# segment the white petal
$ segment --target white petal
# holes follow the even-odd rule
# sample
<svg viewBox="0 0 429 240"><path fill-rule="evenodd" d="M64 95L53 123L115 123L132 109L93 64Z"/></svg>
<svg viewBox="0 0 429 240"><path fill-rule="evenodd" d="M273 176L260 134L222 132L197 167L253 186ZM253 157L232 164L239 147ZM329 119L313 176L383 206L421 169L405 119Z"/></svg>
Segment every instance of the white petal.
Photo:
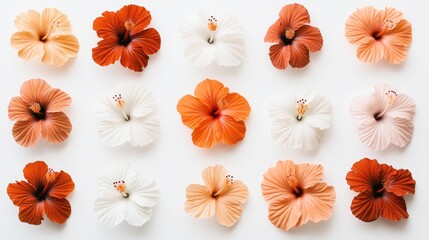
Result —
<svg viewBox="0 0 429 240"><path fill-rule="evenodd" d="M411 98L404 94L398 94L396 98L392 104L389 108L385 115L387 117L395 118L396 117L411 119L414 117L415 113L415 104L413 100Z"/></svg>
<svg viewBox="0 0 429 240"><path fill-rule="evenodd" d="M308 105L308 109L304 115L303 120L304 121L314 127L316 127L323 130L329 128L331 124L331 117L332 107L331 103L327 98L323 96L318 95L314 97L314 98Z"/></svg>
<svg viewBox="0 0 429 240"><path fill-rule="evenodd" d="M130 192L132 192L129 197L132 200L138 205L142 207L150 208L156 205L158 201L159 197L158 187L155 181L152 179L148 177L144 177L138 176L136 180L132 186L130 186Z"/></svg>
<svg viewBox="0 0 429 240"><path fill-rule="evenodd" d="M268 110L269 115L274 119L296 119L297 116L296 103L295 97L285 94L281 95L279 95L274 98L269 105Z"/></svg>
<svg viewBox="0 0 429 240"><path fill-rule="evenodd" d="M98 220L105 224L109 225L111 227L115 226L122 222L125 218L125 213L126 207L124 199L122 196L113 194L106 194L96 199L94 207L94 211L96 216Z"/></svg>
<svg viewBox="0 0 429 240"><path fill-rule="evenodd" d="M218 27L216 31L216 35L215 42L217 41L220 42L224 42L228 41L232 39L243 39L244 33L244 28L243 26L235 16L229 13L224 13L218 10L217 11L214 16L218 19Z"/></svg>
<svg viewBox="0 0 429 240"><path fill-rule="evenodd" d="M245 50L244 44L244 40L241 38L236 38L228 41L219 41L212 43L216 46L215 53L215 59L218 64L222 66L236 66L240 64L244 58Z"/></svg>
<svg viewBox="0 0 429 240"><path fill-rule="evenodd" d="M322 136L322 132L321 130L303 122L295 119L276 119L273 123L272 130L272 134L274 139L277 143L282 145L287 148L291 149L295 149L312 150L318 147Z"/></svg>
<svg viewBox="0 0 429 240"><path fill-rule="evenodd" d="M125 104L123 109L128 116L135 117L141 117L146 116L154 112L156 107L155 101L151 93L147 87L141 82L130 80L132 81L127 81L122 83L118 85L115 91L115 95L120 92Z"/></svg>
<svg viewBox="0 0 429 240"><path fill-rule="evenodd" d="M375 96L371 95L361 95L363 96L358 96L353 99L350 105L350 109L351 117L357 124L370 124L375 120L374 118L374 114L379 113L381 113L383 110L382 106L377 102L377 98Z"/></svg>
<svg viewBox="0 0 429 240"><path fill-rule="evenodd" d="M375 96L378 103L382 104L383 108L385 106L387 106L387 102L386 93L390 90L397 92L396 88L388 84L377 84L374 86L374 90L372 94L373 95Z"/></svg>
<svg viewBox="0 0 429 240"><path fill-rule="evenodd" d="M362 123L359 125L358 132L360 141L370 148L377 151L384 150L390 143L390 136L389 132L391 129L388 124L382 123L380 122L382 121L375 121L375 119L370 123Z"/></svg>
<svg viewBox="0 0 429 240"><path fill-rule="evenodd" d="M209 16L207 16L209 10L205 9L204 9L202 10L201 10L196 14L191 15L184 19L180 24L180 33L182 38L184 39L185 43L189 43L199 41L203 41L207 42L210 37L210 32L207 25Z"/></svg>
<svg viewBox="0 0 429 240"><path fill-rule="evenodd" d="M127 213L125 219L128 223L129 224L135 226L141 226L148 221L151 217L151 215L152 209L150 208L141 207L131 200L128 200L126 205L127 209Z"/></svg>
<svg viewBox="0 0 429 240"><path fill-rule="evenodd" d="M101 170L98 176L97 182L97 186L102 194L109 193L107 194L114 193L118 196L122 196L116 189L113 185L114 182L119 181L124 181L128 185L132 185L136 180L138 173L138 169L131 164L127 162L122 162L120 163L111 165Z"/></svg>
<svg viewBox="0 0 429 240"><path fill-rule="evenodd" d="M159 133L159 121L153 117L151 116L145 116L143 117L134 118L130 121L131 123L131 144L134 146L144 146L152 142L158 137Z"/></svg>
<svg viewBox="0 0 429 240"><path fill-rule="evenodd" d="M390 136L390 142L393 144L398 146L402 148L404 147L410 142L413 135L414 126L411 120L402 118L387 118L384 120L390 122L391 126L390 125L391 130L388 132Z"/></svg>
<svg viewBox="0 0 429 240"><path fill-rule="evenodd" d="M104 121L99 120L97 124L98 131L102 142L106 143L109 146L115 147L124 144L125 142L129 142L131 139L131 124L127 122L120 123L106 120Z"/></svg>
<svg viewBox="0 0 429 240"><path fill-rule="evenodd" d="M198 66L206 66L213 62L213 61L215 57L215 45L211 44L210 44L206 41L197 41L188 44L185 50L185 57L192 63Z"/></svg>

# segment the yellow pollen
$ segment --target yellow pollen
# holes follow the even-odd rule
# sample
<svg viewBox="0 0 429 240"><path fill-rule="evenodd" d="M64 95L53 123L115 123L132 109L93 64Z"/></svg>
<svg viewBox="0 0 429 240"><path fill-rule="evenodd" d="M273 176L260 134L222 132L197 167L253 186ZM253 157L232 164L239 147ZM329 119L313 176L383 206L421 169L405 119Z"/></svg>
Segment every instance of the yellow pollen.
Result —
<svg viewBox="0 0 429 240"><path fill-rule="evenodd" d="M132 31L134 29L135 25L135 24L131 19L127 19L124 24L125 27L127 31Z"/></svg>
<svg viewBox="0 0 429 240"><path fill-rule="evenodd" d="M117 190L117 191L121 192L121 193L126 191L126 187L125 184L121 183L119 184L115 187Z"/></svg>
<svg viewBox="0 0 429 240"><path fill-rule="evenodd" d="M308 109L307 100L303 99L301 99L297 101L297 105L296 109L298 114L297 119L297 120L301 121L303 116Z"/></svg>
<svg viewBox="0 0 429 240"><path fill-rule="evenodd" d="M36 102L32 104L29 106L29 108L32 112L37 114L41 114L41 105L38 103Z"/></svg>
<svg viewBox="0 0 429 240"><path fill-rule="evenodd" d="M47 170L45 177L46 175L46 179L48 183L51 182L52 182L56 179L59 174L58 172L53 171L53 169L49 168L48 171Z"/></svg>
<svg viewBox="0 0 429 240"><path fill-rule="evenodd" d="M290 40L294 38L295 34L295 31L293 29L287 28L289 29L286 29L285 33L285 37L288 39L290 39Z"/></svg>
<svg viewBox="0 0 429 240"><path fill-rule="evenodd" d="M116 190L120 193L121 193L124 198L128 198L129 196L129 195L126 191L126 186L125 181L115 181L117 182L113 182L113 185Z"/></svg>
<svg viewBox="0 0 429 240"><path fill-rule="evenodd" d="M215 17L211 16L208 20L208 29L213 32L214 31L218 30L217 29L217 19Z"/></svg>
<svg viewBox="0 0 429 240"><path fill-rule="evenodd" d="M125 103L123 99L121 98L122 99L118 99L117 103L117 107L120 109L122 109Z"/></svg>

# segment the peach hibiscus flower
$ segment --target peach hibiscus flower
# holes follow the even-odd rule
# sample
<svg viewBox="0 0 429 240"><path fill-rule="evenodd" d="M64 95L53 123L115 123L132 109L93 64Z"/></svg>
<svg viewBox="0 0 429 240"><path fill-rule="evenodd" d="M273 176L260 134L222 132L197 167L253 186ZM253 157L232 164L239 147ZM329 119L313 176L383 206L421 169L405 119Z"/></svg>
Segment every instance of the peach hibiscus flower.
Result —
<svg viewBox="0 0 429 240"><path fill-rule="evenodd" d="M370 6L368 6L361 9L359 9L350 16L346 23L346 28L345 32L347 38L350 43L358 45L357 54L358 59L364 62L373 63L377 62L383 58L392 64L398 64L404 61L406 57L408 49L411 44L412 38L412 26L407 20L403 19L402 13L394 8L385 8L385 10L377 10Z"/></svg>
<svg viewBox="0 0 429 240"><path fill-rule="evenodd" d="M190 128L193 129L192 138L194 144L199 147L210 148L218 142L231 145L240 141L245 137L246 127L244 121L250 114L250 107L246 99L238 93L230 93L228 88L218 81L207 79L198 84L194 92L195 96L187 95L180 99L177 105L177 111L181 114L183 123Z"/></svg>
<svg viewBox="0 0 429 240"><path fill-rule="evenodd" d="M28 61L38 59L42 59L42 62L56 66L62 66L71 58L76 57L79 50L79 44L77 38L73 35L70 22L66 15L60 11L54 8L45 8L41 14L36 11L32 10L22 13L15 19L15 25L19 30L19 32L14 33L11 38L11 46L17 50L20 57Z"/></svg>
<svg viewBox="0 0 429 240"><path fill-rule="evenodd" d="M316 52L322 49L323 41L319 28L308 25L310 22L310 16L306 8L299 4L293 3L295 4L289 4L283 7L279 14L279 19L273 24L269 28L265 36L264 42L276 43L270 47L269 55L272 63L277 69L286 69L289 64L294 68L301 68L307 65L310 61L309 56L309 52Z"/></svg>
<svg viewBox="0 0 429 240"><path fill-rule="evenodd" d="M23 83L20 90L20 96L11 98L8 108L9 120L16 120L12 130L15 141L21 145L27 147L35 145L41 137L45 138L48 142L55 143L59 143L65 141L71 132L72 126L69 119L66 114L61 111L71 104L71 99L68 94L57 88L53 88L41 79L32 79Z"/></svg>
<svg viewBox="0 0 429 240"><path fill-rule="evenodd" d="M120 59L120 63L125 67L135 71L140 72L148 65L149 55L154 54L160 49L161 41L159 33L153 28L145 28L151 23L151 14L143 7L135 5L127 5L115 12L105 11L102 16L95 19L93 24L93 28L96 32L98 37L103 38L92 51L93 60L98 64L102 66L106 66L112 64Z"/></svg>
<svg viewBox="0 0 429 240"><path fill-rule="evenodd" d="M398 221L402 218L407 219L408 215L405 201L403 196L415 193L415 182L410 171L405 169L396 169L386 164L379 164L377 160L373 160L365 158L353 164L351 171L347 174L346 179L350 189L359 193L353 200L351 204L351 212L359 219L366 222L370 222L376 220L380 215L386 219Z"/></svg>
<svg viewBox="0 0 429 240"><path fill-rule="evenodd" d="M310 221L317 223L322 220L327 220L331 216L336 196L334 188L322 182L323 174L323 166L316 164L296 164L290 160L285 161L278 161L275 167L271 168L264 174L264 178L261 185L263 197L269 204L269 220L277 227L286 231L295 226L298 227Z"/></svg>
<svg viewBox="0 0 429 240"><path fill-rule="evenodd" d="M229 227L233 226L239 219L242 210L242 206L246 201L248 197L248 188L241 180L234 180L233 176L229 175L224 167L220 165L218 165L211 167L207 167L202 173L202 177L206 185L194 184L189 185L186 190L186 196L187 200L185 204L185 211L194 217L199 218L208 218L216 215L218 222L222 225Z"/></svg>
<svg viewBox="0 0 429 240"><path fill-rule="evenodd" d="M19 217L20 221L30 223L28 224L40 225L45 215L52 221L61 224L65 222L71 213L71 206L69 202L66 198L73 190L75 185L70 176L70 175L63 171L55 172L45 164L42 160L27 164L24 168L23 173L27 181L20 181L15 183L11 183L8 185L7 192L14 205L19 206Z"/></svg>

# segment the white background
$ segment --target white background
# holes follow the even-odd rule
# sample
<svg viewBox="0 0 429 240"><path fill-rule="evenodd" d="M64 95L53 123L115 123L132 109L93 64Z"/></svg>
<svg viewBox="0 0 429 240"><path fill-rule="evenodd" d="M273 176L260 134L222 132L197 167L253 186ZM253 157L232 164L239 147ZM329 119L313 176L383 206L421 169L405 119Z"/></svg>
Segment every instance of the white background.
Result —
<svg viewBox="0 0 429 240"><path fill-rule="evenodd" d="M280 239L292 238L313 239L422 239L426 234L429 192L427 148L429 131L427 124L429 120L427 64L429 28L428 1L331 1L300 1L310 12L312 25L320 28L324 39L323 51L310 55L311 63L303 69L289 69L281 72L272 66L268 56L269 44L263 41L267 29L277 18L281 7L292 2L270 0L260 1L228 0L206 1L197 0L165 1L119 1L115 0L93 1L47 1L21 0L8 2L0 11L0 65L2 70L0 94L0 142L1 146L0 193L0 233L2 239L136 239ZM260 187L263 173L277 161L288 159L303 162L323 164L325 171L324 180L336 188L337 198L332 216L327 222L309 223L300 228L284 232L275 228L267 218L267 205L262 197ZM193 92L196 85L205 78L218 79L231 89L246 97L253 109L246 123L247 131L244 141L231 147L218 145L211 149L200 149L191 143L191 130L182 124L176 105L180 97ZM99 40L92 28L92 21L106 10L117 11L126 3L138 3L152 12L152 26L161 33L162 43L160 52L150 57L148 68L142 73L136 73L122 67L119 63L103 68L93 62L91 50ZM112 149L100 142L96 129L96 110L100 97L109 94L117 84L125 80L142 81L150 87L157 101L161 130L160 137L149 146L141 148L126 145ZM403 150L393 146L380 153L369 150L358 141L356 128L349 116L349 103L354 96L371 92L373 84L388 82L413 98L417 105L414 136L411 143ZM349 207L355 193L349 190L344 177L354 162L365 157L374 158L398 168L408 168L417 182L416 195L406 198L410 219L398 222L391 222L380 219L372 223L364 223L354 217ZM15 143L11 133L13 122L7 119L7 108L10 98L18 95L21 84L30 78L44 78L51 86L60 88L71 95L74 103L66 111L73 124L71 135L65 143L53 145L42 140L33 148L25 148ZM110 228L98 222L93 213L93 205L98 193L95 185L97 172L105 165L131 160L142 173L156 178L160 189L160 203L154 208L152 220L141 227L133 227L124 223L115 228ZM226 68L213 65L203 68L195 67L183 58L184 45L178 30L180 20L205 6L226 9L234 13L245 27L246 57L240 67ZM272 95L291 92L299 88L313 89L331 99L333 106L333 122L317 151L307 152L287 150L273 142L270 132L271 122L266 110ZM357 9L368 5L380 8L391 6L400 9L413 26L413 41L406 61L399 65L390 65L383 62L371 65L359 62L355 56L356 47L348 43L344 35L345 21ZM22 170L26 164L40 159L46 161L51 168L68 171L77 186L68 198L72 205L72 214L64 225L57 225L45 219L40 227L19 222L18 207L13 205L6 193L8 183L23 179ZM41 11L46 7L56 7L68 15L81 47L78 57L59 69L38 62L27 62L18 57L16 51L10 47L10 36L17 30L13 25L15 17L21 12L30 9ZM243 180L248 186L250 194L239 221L232 229L220 226L215 219L199 220L187 215L183 209L186 187L192 183L202 183L201 172L205 167L221 163L237 178Z"/></svg>

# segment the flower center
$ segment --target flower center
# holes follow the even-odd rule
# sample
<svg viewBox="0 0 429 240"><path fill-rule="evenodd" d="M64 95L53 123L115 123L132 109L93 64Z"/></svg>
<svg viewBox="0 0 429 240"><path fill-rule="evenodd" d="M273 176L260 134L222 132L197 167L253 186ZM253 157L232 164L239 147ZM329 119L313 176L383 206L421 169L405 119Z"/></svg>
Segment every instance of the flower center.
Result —
<svg viewBox="0 0 429 240"><path fill-rule="evenodd" d="M397 92L393 90L390 90L385 93L387 103L385 108L382 112L374 114L374 117L376 121L381 120L383 116L387 111L389 108L395 101L397 97Z"/></svg>
<svg viewBox="0 0 429 240"><path fill-rule="evenodd" d="M222 99L217 102L217 106L214 108L212 110L210 114L213 118L219 118L222 114L221 115L222 108L227 102L226 100Z"/></svg>
<svg viewBox="0 0 429 240"><path fill-rule="evenodd" d="M129 195L126 191L126 186L125 181L121 180L123 181L119 181L113 182L113 184L114 188L123 195L124 198L128 198L129 196Z"/></svg>
<svg viewBox="0 0 429 240"><path fill-rule="evenodd" d="M52 168L48 168L47 172L45 173L46 183L47 184L40 184L35 188L34 195L37 199L40 202L45 200L47 192L51 189L52 185L50 183L54 182L59 174L59 172L55 172Z"/></svg>
<svg viewBox="0 0 429 240"><path fill-rule="evenodd" d="M380 40L385 32L388 31L392 30L396 27L396 23L395 23L390 19L385 19L387 20L383 21L382 25L381 25L379 30L374 32L372 35L372 37L376 40Z"/></svg>
<svg viewBox="0 0 429 240"><path fill-rule="evenodd" d="M385 189L382 183L381 182L377 182L372 185L373 195L375 198L382 197L384 194Z"/></svg>
<svg viewBox="0 0 429 240"><path fill-rule="evenodd" d="M297 101L297 105L296 107L298 115L297 116L297 120L300 121L303 119L303 116L308 109L308 107L307 100L305 99L301 99Z"/></svg>
<svg viewBox="0 0 429 240"><path fill-rule="evenodd" d="M49 35L57 30L60 24L60 22L59 21L55 21L51 23L50 27L49 27L47 32L42 36L40 37L40 41L45 42L46 40L49 36Z"/></svg>
<svg viewBox="0 0 429 240"><path fill-rule="evenodd" d="M299 187L299 183L297 177L296 179L295 174L291 174L287 176L287 181L288 185L292 188L293 192L293 194L297 197L301 196L303 193L302 189Z"/></svg>
<svg viewBox="0 0 429 240"><path fill-rule="evenodd" d="M130 116L126 114L124 110L123 110L125 103L125 102L122 97L121 94L117 94L116 96L116 94L112 97L113 99L116 103L116 105L118 109L121 113L123 116L125 121L129 121L130 120Z"/></svg>
<svg viewBox="0 0 429 240"><path fill-rule="evenodd" d="M226 175L223 184L219 190L213 193L212 192L212 197L215 198L227 192L231 189L234 182L233 176L231 175Z"/></svg>
<svg viewBox="0 0 429 240"><path fill-rule="evenodd" d="M31 104L30 103L29 110L30 110L33 117L37 120L41 120L45 119L45 110L40 104L40 103L35 102Z"/></svg>
<svg viewBox="0 0 429 240"><path fill-rule="evenodd" d="M214 34L217 29L218 25L217 23L217 19L215 17L211 16L208 20L208 28L210 32L210 38L208 39L208 43L212 44L214 40Z"/></svg>
<svg viewBox="0 0 429 240"><path fill-rule="evenodd" d="M295 34L295 30L288 28L287 28L285 32L285 37L290 40L292 40L294 38Z"/></svg>
<svg viewBox="0 0 429 240"><path fill-rule="evenodd" d="M124 25L126 31L123 34L123 36L119 36L120 41L123 46L126 46L132 41L130 32L135 28L135 22L130 18L129 18L125 20Z"/></svg>
<svg viewBox="0 0 429 240"><path fill-rule="evenodd" d="M135 25L134 21L131 20L133 19L127 19L124 24L125 27L127 31L132 31L134 29Z"/></svg>

